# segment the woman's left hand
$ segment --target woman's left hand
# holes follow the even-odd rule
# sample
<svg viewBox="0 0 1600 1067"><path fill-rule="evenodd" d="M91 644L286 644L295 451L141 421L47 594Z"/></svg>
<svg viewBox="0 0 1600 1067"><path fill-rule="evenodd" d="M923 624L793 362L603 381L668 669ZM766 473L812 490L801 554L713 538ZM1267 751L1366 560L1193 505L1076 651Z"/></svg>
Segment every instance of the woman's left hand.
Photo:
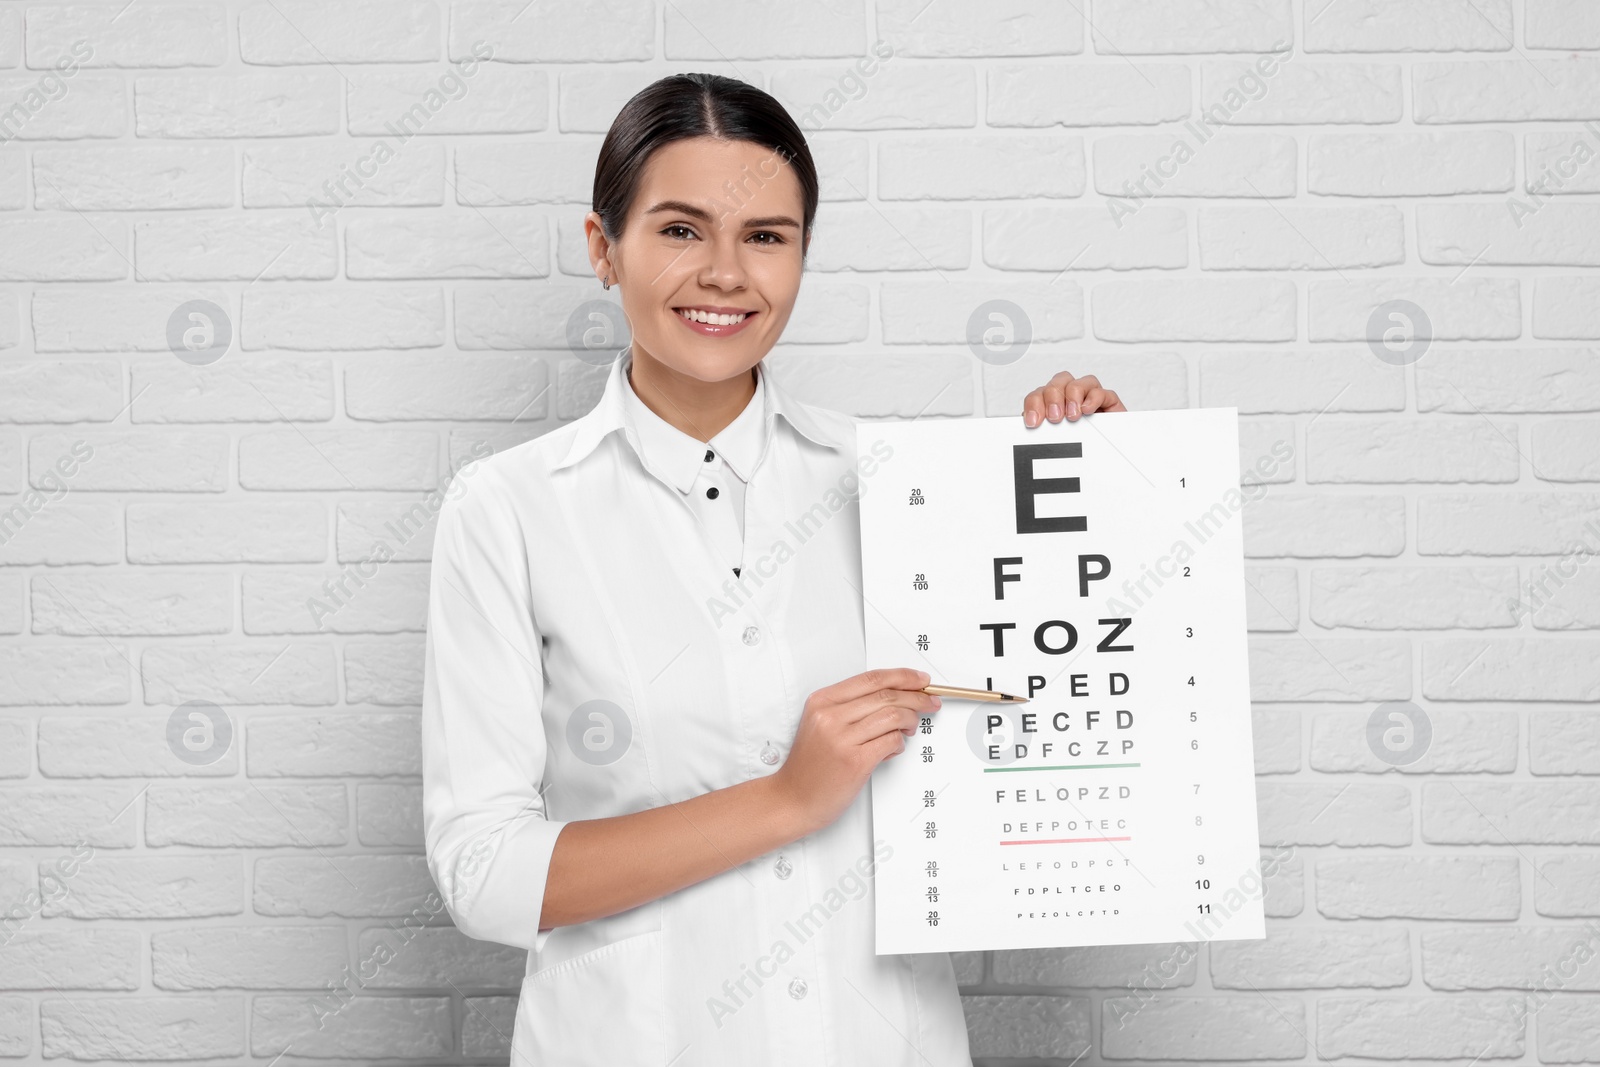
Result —
<svg viewBox="0 0 1600 1067"><path fill-rule="evenodd" d="M1025 425L1030 428L1038 426L1045 417L1057 424L1064 416L1070 423L1083 415L1098 411L1109 412L1128 411L1114 391L1104 388L1093 374L1076 379L1070 372L1063 371L1056 374L1043 386L1028 393L1023 401Z"/></svg>

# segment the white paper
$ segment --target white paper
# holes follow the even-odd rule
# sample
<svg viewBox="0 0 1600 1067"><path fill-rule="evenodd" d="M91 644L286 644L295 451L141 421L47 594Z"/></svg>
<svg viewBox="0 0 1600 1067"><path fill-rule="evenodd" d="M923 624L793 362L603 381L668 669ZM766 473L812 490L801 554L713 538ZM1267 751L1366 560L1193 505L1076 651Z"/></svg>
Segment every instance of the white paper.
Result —
<svg viewBox="0 0 1600 1067"><path fill-rule="evenodd" d="M1249 477L1241 491L1236 408L1104 413L1027 429L1019 417L858 424L866 645L869 666L925 669L936 683L1029 696L1026 705L945 698L898 755L882 762L870 782L875 839L889 846L875 873L876 952L894 953L1250 939L1265 937L1248 682L1241 507L1265 488Z"/></svg>

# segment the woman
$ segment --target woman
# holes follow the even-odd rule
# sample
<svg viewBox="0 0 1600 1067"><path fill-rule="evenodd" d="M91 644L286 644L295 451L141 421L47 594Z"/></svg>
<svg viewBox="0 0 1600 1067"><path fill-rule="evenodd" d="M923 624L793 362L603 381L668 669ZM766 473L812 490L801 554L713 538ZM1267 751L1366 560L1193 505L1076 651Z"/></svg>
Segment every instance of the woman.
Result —
<svg viewBox="0 0 1600 1067"><path fill-rule="evenodd" d="M530 949L513 1033L515 1064L696 1065L846 1064L970 1065L965 1026L949 954L874 955L870 877L888 846L874 846L864 785L876 764L901 752L919 717L938 708L923 670L865 664L852 418L798 401L769 377L761 361L781 336L797 295L819 190L803 134L771 96L734 79L695 73L664 78L637 94L620 112L600 151L587 230L592 265L606 288L619 284L633 344L613 363L601 401L586 417L487 459L440 513L433 558L423 713L425 839L429 865L456 925L469 936ZM1062 373L1024 399L1027 426L1125 407L1094 379Z"/></svg>

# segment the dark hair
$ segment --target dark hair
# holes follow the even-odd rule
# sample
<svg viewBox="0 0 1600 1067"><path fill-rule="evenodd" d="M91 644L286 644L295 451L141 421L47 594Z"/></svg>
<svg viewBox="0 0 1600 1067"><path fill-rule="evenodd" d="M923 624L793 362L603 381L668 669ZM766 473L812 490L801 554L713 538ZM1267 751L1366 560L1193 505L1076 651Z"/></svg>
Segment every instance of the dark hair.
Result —
<svg viewBox="0 0 1600 1067"><path fill-rule="evenodd" d="M720 75L696 72L671 75L657 80L633 96L617 114L602 145L596 165L592 203L608 239L615 240L621 232L645 166L654 151L674 141L703 136L752 142L773 150L792 170L800 184L803 202L802 257L806 249L819 198L818 175L802 131L781 104L769 94L745 82Z"/></svg>

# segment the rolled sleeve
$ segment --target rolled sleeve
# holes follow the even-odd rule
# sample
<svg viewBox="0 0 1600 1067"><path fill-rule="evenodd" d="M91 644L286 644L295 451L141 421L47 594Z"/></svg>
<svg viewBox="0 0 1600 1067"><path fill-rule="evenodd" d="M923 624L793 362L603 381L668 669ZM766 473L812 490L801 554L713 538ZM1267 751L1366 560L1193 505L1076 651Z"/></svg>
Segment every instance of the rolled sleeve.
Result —
<svg viewBox="0 0 1600 1067"><path fill-rule="evenodd" d="M438 516L430 581L421 721L424 841L428 865L455 925L469 937L539 951L549 935L538 930L554 843L566 822L548 819L543 798L547 751L541 715L544 686L540 633L531 607L526 545L518 519L493 469L482 465L475 475L457 473L466 491L447 498Z"/></svg>

